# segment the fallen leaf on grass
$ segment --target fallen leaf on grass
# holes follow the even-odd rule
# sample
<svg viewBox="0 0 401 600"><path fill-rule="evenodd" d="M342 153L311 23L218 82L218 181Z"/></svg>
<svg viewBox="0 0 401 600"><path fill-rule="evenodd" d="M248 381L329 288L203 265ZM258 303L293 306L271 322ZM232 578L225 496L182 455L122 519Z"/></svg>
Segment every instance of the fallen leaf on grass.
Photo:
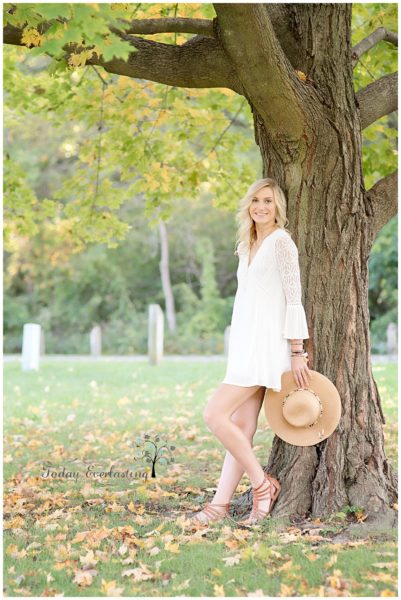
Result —
<svg viewBox="0 0 401 600"><path fill-rule="evenodd" d="M10 529L21 528L25 525L25 521L22 517L18 516L10 520L11 521L6 521L4 524L4 529Z"/></svg>
<svg viewBox="0 0 401 600"><path fill-rule="evenodd" d="M86 587L91 585L93 581L93 577L97 575L97 571L93 569L94 570L83 570L75 571L75 576L72 583L76 583L78 586L82 587Z"/></svg>
<svg viewBox="0 0 401 600"><path fill-rule="evenodd" d="M292 586L288 586L282 583L281 582L280 591L278 594L278 596L283 596L285 597L292 596L295 592L294 588Z"/></svg>
<svg viewBox="0 0 401 600"><path fill-rule="evenodd" d="M170 552L175 553L180 553L179 545L178 543L174 544L169 542L167 542L164 547L164 548Z"/></svg>
<svg viewBox="0 0 401 600"><path fill-rule="evenodd" d="M225 597L225 594L224 587L220 585L215 584L214 587L214 596Z"/></svg>
<svg viewBox="0 0 401 600"><path fill-rule="evenodd" d="M387 563L372 563L372 566L375 567L389 570L397 567L397 563L395 562L391 562Z"/></svg>
<svg viewBox="0 0 401 600"><path fill-rule="evenodd" d="M395 576L389 573L377 573L367 572L367 573L363 575L363 579L367 579L369 581L373 580L374 581L390 583L395 583Z"/></svg>
<svg viewBox="0 0 401 600"><path fill-rule="evenodd" d="M104 528L96 530L78 532L70 543L80 543L87 540L90 544L94 544L106 538L111 534L111 530Z"/></svg>
<svg viewBox="0 0 401 600"><path fill-rule="evenodd" d="M334 565L337 561L337 555L332 555L328 561L326 562L324 566L327 568L329 568Z"/></svg>
<svg viewBox="0 0 401 600"><path fill-rule="evenodd" d="M107 581L103 579L102 578L101 592L105 594L107 596L111 596L115 597L117 596L121 596L124 590L124 588L120 588L116 587L116 581Z"/></svg>
<svg viewBox="0 0 401 600"><path fill-rule="evenodd" d="M239 544L238 540L234 540L230 539L232 540L227 540L224 542L227 547L232 550L238 548Z"/></svg>
<svg viewBox="0 0 401 600"><path fill-rule="evenodd" d="M95 556L93 550L89 550L86 555L82 556L79 557L80 561L83 566L83 567L88 568L95 566L97 564L98 560Z"/></svg>
<svg viewBox="0 0 401 600"><path fill-rule="evenodd" d="M315 560L319 559L319 555L315 554L311 553L313 554L307 554L305 555L308 560L313 561L317 561Z"/></svg>
<svg viewBox="0 0 401 600"><path fill-rule="evenodd" d="M156 577L156 575L150 571L148 567L144 563L140 563L140 566L136 568L123 571L121 575L124 576L133 577L135 581L142 581L152 579Z"/></svg>
<svg viewBox="0 0 401 600"><path fill-rule="evenodd" d="M13 544L11 544L7 546L6 554L10 555L12 558L16 558L17 559L26 557L27 553L25 549L23 549L19 551L17 545Z"/></svg>
<svg viewBox="0 0 401 600"><path fill-rule="evenodd" d="M225 563L226 566L231 566L239 563L241 559L241 554L236 554L236 555L229 557L222 558L222 559Z"/></svg>
<svg viewBox="0 0 401 600"><path fill-rule="evenodd" d="M191 580L191 578L189 578L177 586L175 589L178 591L185 589L187 589Z"/></svg>
<svg viewBox="0 0 401 600"><path fill-rule="evenodd" d="M288 543L299 540L299 536L297 535L285 533L284 533L280 535L279 534L280 541L282 541L284 543Z"/></svg>

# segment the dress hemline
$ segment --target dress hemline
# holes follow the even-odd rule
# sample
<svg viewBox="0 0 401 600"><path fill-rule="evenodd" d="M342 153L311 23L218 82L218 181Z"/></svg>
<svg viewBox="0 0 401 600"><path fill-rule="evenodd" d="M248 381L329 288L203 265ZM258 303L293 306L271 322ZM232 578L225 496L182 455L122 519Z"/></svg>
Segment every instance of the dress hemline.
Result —
<svg viewBox="0 0 401 600"><path fill-rule="evenodd" d="M267 385L263 383L258 382L249 384L238 383L234 381L225 379L220 383L225 383L231 385L235 385L241 387L252 387L257 385L265 387L268 389L270 389L275 392L280 392L281 390L281 386L280 388L272 387L271 385Z"/></svg>

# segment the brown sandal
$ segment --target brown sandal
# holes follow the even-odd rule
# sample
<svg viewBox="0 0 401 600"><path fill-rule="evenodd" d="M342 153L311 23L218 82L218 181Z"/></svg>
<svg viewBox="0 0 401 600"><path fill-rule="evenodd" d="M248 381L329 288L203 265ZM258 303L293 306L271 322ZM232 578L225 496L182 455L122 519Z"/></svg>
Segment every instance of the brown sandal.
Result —
<svg viewBox="0 0 401 600"><path fill-rule="evenodd" d="M229 509L230 503L219 504L208 502L202 510L195 514L191 519L192 523L206 525L210 522L217 521L226 518L231 518L229 515ZM214 508L215 507L226 507L224 512L219 511ZM206 520L200 519L198 515L202 514L206 516Z"/></svg>
<svg viewBox="0 0 401 600"><path fill-rule="evenodd" d="M253 504L251 512L249 516L245 521L241 521L241 524L246 525L252 525L259 522L271 512L274 505L281 490L281 486L278 480L265 473L263 482L256 488L253 488ZM260 501L270 499L271 501L267 511L262 510L259 506ZM267 482L268 486L261 489ZM273 488L274 490L272 495L270 490Z"/></svg>

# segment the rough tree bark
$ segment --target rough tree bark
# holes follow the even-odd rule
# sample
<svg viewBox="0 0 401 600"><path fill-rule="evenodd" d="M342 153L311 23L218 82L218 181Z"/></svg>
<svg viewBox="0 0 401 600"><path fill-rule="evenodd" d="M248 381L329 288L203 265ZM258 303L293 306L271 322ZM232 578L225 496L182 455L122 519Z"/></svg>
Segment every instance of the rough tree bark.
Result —
<svg viewBox="0 0 401 600"><path fill-rule="evenodd" d="M282 492L272 512L273 516L306 515L325 517L347 505L356 505L366 510L369 520L393 515L392 504L397 500L397 479L385 455L382 425L384 421L378 390L372 374L370 351L368 297L368 257L377 233L397 212L397 173L392 174L377 182L371 190L365 190L361 156L362 130L372 122L397 108L397 74L386 75L355 95L352 70L359 56L380 40L398 44L396 34L381 31L353 49L351 45L351 4L214 4L217 16L212 22L184 23L178 19L160 19L160 24L134 22L132 32L148 33L153 26L159 31L203 31L181 46L162 44L125 33L120 35L138 49L126 62L118 60L107 63L95 56L89 63L102 65L107 71L184 87L228 87L243 95L250 104L254 118L255 136L263 161L263 175L276 178L288 197L287 214L293 236L299 249L304 303L311 337L305 343L310 359L309 366L330 378L339 390L342 403L342 418L336 431L327 439L312 447L292 446L275 437L266 468L282 482ZM8 26L4 30L5 43L21 44L21 30ZM242 500L250 501L249 491Z"/></svg>

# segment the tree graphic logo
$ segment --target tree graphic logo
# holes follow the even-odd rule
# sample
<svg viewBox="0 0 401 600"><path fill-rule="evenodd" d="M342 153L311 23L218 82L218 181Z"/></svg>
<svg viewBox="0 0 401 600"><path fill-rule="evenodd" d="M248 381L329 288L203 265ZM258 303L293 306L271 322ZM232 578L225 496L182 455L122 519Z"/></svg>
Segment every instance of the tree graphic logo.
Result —
<svg viewBox="0 0 401 600"><path fill-rule="evenodd" d="M172 454L176 447L167 443L167 442L161 439L159 435L157 435L153 438L148 434L144 434L142 437L138 436L135 441L136 448L135 455L135 460L139 459L147 463L151 463L152 469L151 477L156 479L156 463L165 464L170 464L174 461L174 457Z"/></svg>

